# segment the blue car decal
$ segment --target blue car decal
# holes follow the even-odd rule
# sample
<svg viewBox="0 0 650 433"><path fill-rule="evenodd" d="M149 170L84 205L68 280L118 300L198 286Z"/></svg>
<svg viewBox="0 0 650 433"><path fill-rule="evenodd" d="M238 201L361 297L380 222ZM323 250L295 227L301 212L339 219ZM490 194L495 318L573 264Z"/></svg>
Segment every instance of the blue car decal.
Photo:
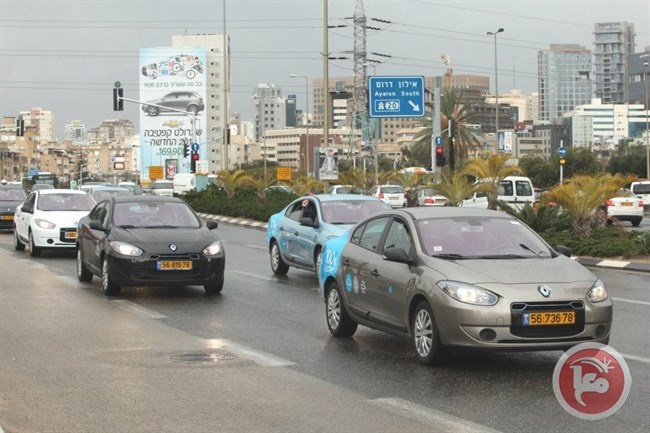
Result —
<svg viewBox="0 0 650 433"><path fill-rule="evenodd" d="M321 267L318 274L319 276L319 285L321 294L324 298L324 284L327 279L331 277L335 279L339 271L341 255L348 241L347 233L344 233L344 235L329 239L325 244L322 251ZM346 291L347 289L348 283L346 279Z"/></svg>

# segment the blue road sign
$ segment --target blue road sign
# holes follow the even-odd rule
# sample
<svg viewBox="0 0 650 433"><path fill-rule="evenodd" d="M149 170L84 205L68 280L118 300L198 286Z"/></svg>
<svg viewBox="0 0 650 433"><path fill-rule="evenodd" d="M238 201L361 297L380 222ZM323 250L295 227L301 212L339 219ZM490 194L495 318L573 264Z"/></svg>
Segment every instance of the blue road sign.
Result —
<svg viewBox="0 0 650 433"><path fill-rule="evenodd" d="M567 148L562 146L558 148L557 152L560 157L565 157L567 153Z"/></svg>
<svg viewBox="0 0 650 433"><path fill-rule="evenodd" d="M192 152L198 152L199 150L199 144L197 143L193 143L192 142L191 147Z"/></svg>
<svg viewBox="0 0 650 433"><path fill-rule="evenodd" d="M424 98L425 90L423 76L373 76L369 78L369 116L381 118L388 117L423 117L425 113Z"/></svg>
<svg viewBox="0 0 650 433"><path fill-rule="evenodd" d="M435 144L437 145L441 145L443 144L443 140L441 136L436 136L435 139Z"/></svg>

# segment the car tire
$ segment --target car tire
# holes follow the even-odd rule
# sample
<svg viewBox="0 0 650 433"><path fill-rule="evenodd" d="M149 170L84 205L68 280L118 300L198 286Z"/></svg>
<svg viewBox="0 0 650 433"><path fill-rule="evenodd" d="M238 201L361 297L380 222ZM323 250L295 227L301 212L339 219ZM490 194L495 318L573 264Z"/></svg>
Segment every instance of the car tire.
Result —
<svg viewBox="0 0 650 433"><path fill-rule="evenodd" d="M272 272L276 275L286 275L289 269L289 267L283 260L281 256L279 247L276 241L273 241L271 245L270 252L270 260Z"/></svg>
<svg viewBox="0 0 650 433"><path fill-rule="evenodd" d="M41 255L41 249L35 246L34 241L34 239L32 231L30 229L29 234L29 240L30 256L35 257L37 257Z"/></svg>
<svg viewBox="0 0 650 433"><path fill-rule="evenodd" d="M199 110L198 106L196 105L190 105L187 107L187 111L195 115L198 114Z"/></svg>
<svg viewBox="0 0 650 433"><path fill-rule="evenodd" d="M80 247L77 250L77 276L79 281L88 283L92 281L93 275L84 264L82 258L82 253Z"/></svg>
<svg viewBox="0 0 650 433"><path fill-rule="evenodd" d="M639 219L635 219L631 220L631 222L634 227L638 227L640 224L642 220L642 218L637 218Z"/></svg>
<svg viewBox="0 0 650 433"><path fill-rule="evenodd" d="M207 294L212 295L220 294L223 288L224 282L224 277L223 273L222 273L219 278L212 282L208 283L204 285L204 289Z"/></svg>
<svg viewBox="0 0 650 433"><path fill-rule="evenodd" d="M322 249L319 245L316 250L314 259L316 276L318 277L320 271L322 259Z"/></svg>
<svg viewBox="0 0 650 433"><path fill-rule="evenodd" d="M191 80L195 78L196 76L196 71L192 69L190 69L186 71L186 77Z"/></svg>
<svg viewBox="0 0 650 433"><path fill-rule="evenodd" d="M102 261L102 287L103 291L106 296L115 296L120 294L120 288L114 281L110 276L110 268L108 259L105 256Z"/></svg>
<svg viewBox="0 0 650 433"><path fill-rule="evenodd" d="M416 308L412 320L412 334L415 351L419 362L424 365L439 365L443 363L445 359L444 347L442 346L436 322L431 306L425 301L421 301Z"/></svg>
<svg viewBox="0 0 650 433"><path fill-rule="evenodd" d="M24 245L20 240L18 236L17 228L14 225L14 249L17 251L24 251L25 247L25 243Z"/></svg>
<svg viewBox="0 0 650 433"><path fill-rule="evenodd" d="M336 337L352 337L357 330L358 324L351 319L344 305L340 288L336 282L332 282L329 286L326 299L326 320L328 328L331 334Z"/></svg>
<svg viewBox="0 0 650 433"><path fill-rule="evenodd" d="M148 107L147 108L147 114L151 116L157 116L159 113L159 109L158 107L150 106Z"/></svg>

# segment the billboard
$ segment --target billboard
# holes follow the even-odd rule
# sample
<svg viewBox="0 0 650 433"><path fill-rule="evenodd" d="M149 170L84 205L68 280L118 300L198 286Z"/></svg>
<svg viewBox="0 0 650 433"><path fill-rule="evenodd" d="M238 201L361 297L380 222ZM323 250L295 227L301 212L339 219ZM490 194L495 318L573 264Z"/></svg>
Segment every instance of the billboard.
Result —
<svg viewBox="0 0 650 433"><path fill-rule="evenodd" d="M317 178L320 180L338 180L338 165L339 149L331 147L318 147L316 150L316 168Z"/></svg>
<svg viewBox="0 0 650 433"><path fill-rule="evenodd" d="M497 153L513 153L513 139L514 131L510 130L502 130L498 131L497 138L498 136L497 147Z"/></svg>
<svg viewBox="0 0 650 433"><path fill-rule="evenodd" d="M165 177L170 178L176 173L190 173L190 150L194 143L198 143L200 160L207 160L207 132L203 127L206 123L207 86L205 73L206 55L204 48L191 48L164 47L141 49L139 61L139 94L140 108L141 172L147 173L150 166L166 166Z"/></svg>

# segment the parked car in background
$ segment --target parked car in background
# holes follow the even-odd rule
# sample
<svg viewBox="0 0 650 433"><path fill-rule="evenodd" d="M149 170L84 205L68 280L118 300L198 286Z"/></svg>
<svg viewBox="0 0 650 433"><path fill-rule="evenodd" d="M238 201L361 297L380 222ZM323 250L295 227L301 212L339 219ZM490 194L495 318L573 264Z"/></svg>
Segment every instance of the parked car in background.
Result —
<svg viewBox="0 0 650 433"><path fill-rule="evenodd" d="M124 286L169 286L202 285L207 293L216 294L221 292L224 284L225 250L222 242L213 230L219 226L215 221L203 222L185 202L178 198L143 195L112 197L96 205L88 215L79 221L79 235L77 241L77 278L83 282L90 282L95 275L101 278L103 291L107 295L118 295Z"/></svg>
<svg viewBox="0 0 650 433"><path fill-rule="evenodd" d="M639 226L643 218L644 212L644 202L628 189L621 189L616 197L609 199L605 204L605 209L607 213L608 222L612 222L614 220L631 222L634 227Z"/></svg>
<svg viewBox="0 0 650 433"><path fill-rule="evenodd" d="M172 197L174 190L173 181L169 180L156 180L151 183L151 195Z"/></svg>
<svg viewBox="0 0 650 433"><path fill-rule="evenodd" d="M510 206L517 210L521 210L527 203L532 207L537 200L531 180L527 177L523 176L506 176L500 183L498 187L498 193L497 200L505 202ZM488 209L488 201L487 194L482 191L477 191L463 201L462 207L481 208Z"/></svg>
<svg viewBox="0 0 650 433"><path fill-rule="evenodd" d="M317 194L296 199L281 211L270 217L267 228L267 241L270 257L271 268L275 275L283 275L287 273L290 266L316 272L319 267L322 246L327 239L340 235L355 223L368 215L390 208L379 199L363 195L341 194L334 195L328 194Z"/></svg>
<svg viewBox="0 0 650 433"><path fill-rule="evenodd" d="M643 180L637 181L631 183L630 189L632 193L633 193L640 199L644 202L644 208L646 209L650 207L650 180Z"/></svg>
<svg viewBox="0 0 650 433"><path fill-rule="evenodd" d="M149 116L156 116L162 112L172 112L179 116L183 114L169 109L182 110L193 114L197 114L205 109L203 98L197 92L181 91L177 91L175 92L171 92L156 100L149 101L147 102L153 105L142 104L142 110Z"/></svg>
<svg viewBox="0 0 650 433"><path fill-rule="evenodd" d="M418 190L417 195L417 206L443 206L447 205L448 200L445 196L435 193L432 188L423 188Z"/></svg>
<svg viewBox="0 0 650 433"><path fill-rule="evenodd" d="M139 185L134 182L126 181L122 182L119 182L118 185L120 187L126 188L130 190L134 195L142 194L144 193L142 189Z"/></svg>
<svg viewBox="0 0 650 433"><path fill-rule="evenodd" d="M196 190L196 173L176 173L172 181L173 187L173 194L176 196L184 194L190 191Z"/></svg>
<svg viewBox="0 0 650 433"><path fill-rule="evenodd" d="M504 212L469 208L445 207L440 209L420 208L382 212L362 220L342 236L328 240L323 249L319 277L321 295L325 302L326 321L331 334L337 337L351 337L359 324L410 338L419 362L426 365L443 363L448 350L524 351L529 350L565 350L584 342L608 344L612 328L613 305L603 282L587 269L569 257L570 253L565 247L552 248L531 229L514 217Z"/></svg>
<svg viewBox="0 0 650 433"><path fill-rule="evenodd" d="M4 184L0 188L0 230L13 230L15 209L26 199L26 194L22 186L16 187Z"/></svg>
<svg viewBox="0 0 650 433"><path fill-rule="evenodd" d="M326 193L333 194L363 194L363 191L358 187L351 185L331 185Z"/></svg>
<svg viewBox="0 0 650 433"><path fill-rule="evenodd" d="M135 195L128 188L113 186L97 186L93 188L88 192L94 200L97 203L109 197L118 196L130 196Z"/></svg>
<svg viewBox="0 0 650 433"><path fill-rule="evenodd" d="M407 201L403 187L399 185L374 185L368 194L381 200L385 203L394 208L406 207Z"/></svg>
<svg viewBox="0 0 650 433"><path fill-rule="evenodd" d="M23 251L28 243L31 256L39 256L43 250L74 250L76 241L78 221L90 211L96 203L85 191L56 189L47 189L31 192L16 210L14 220L14 248L18 251Z"/></svg>

